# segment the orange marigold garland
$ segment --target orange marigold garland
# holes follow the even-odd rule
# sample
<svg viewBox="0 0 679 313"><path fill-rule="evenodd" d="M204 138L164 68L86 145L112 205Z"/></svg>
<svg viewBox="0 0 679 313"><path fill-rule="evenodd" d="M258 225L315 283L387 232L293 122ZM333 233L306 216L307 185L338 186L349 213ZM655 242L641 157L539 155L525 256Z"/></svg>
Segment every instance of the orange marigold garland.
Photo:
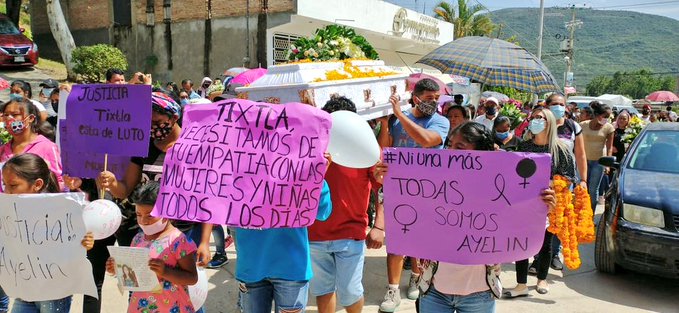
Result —
<svg viewBox="0 0 679 313"><path fill-rule="evenodd" d="M568 179L562 176L556 175L553 179L553 183L556 196L556 206L548 215L550 225L547 230L556 235L561 240L563 247L564 262L569 269L573 270L579 268L581 262L578 247L579 243L591 243L594 239L594 226L590 200L589 195L586 189L579 186L575 187L575 203L572 194L569 188L571 183Z"/></svg>

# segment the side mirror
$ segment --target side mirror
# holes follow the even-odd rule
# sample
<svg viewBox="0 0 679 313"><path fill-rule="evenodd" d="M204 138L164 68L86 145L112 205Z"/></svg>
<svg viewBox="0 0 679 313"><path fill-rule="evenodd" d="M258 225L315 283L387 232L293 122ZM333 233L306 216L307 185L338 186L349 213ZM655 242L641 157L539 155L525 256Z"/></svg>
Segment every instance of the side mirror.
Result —
<svg viewBox="0 0 679 313"><path fill-rule="evenodd" d="M616 162L616 158L613 156L607 156L605 157L601 157L598 161L599 164L604 166L613 168L618 169L619 169L620 165L620 163Z"/></svg>
<svg viewBox="0 0 679 313"><path fill-rule="evenodd" d="M22 34L23 33L27 30L26 29L22 27L23 28L19 28L19 30Z"/></svg>

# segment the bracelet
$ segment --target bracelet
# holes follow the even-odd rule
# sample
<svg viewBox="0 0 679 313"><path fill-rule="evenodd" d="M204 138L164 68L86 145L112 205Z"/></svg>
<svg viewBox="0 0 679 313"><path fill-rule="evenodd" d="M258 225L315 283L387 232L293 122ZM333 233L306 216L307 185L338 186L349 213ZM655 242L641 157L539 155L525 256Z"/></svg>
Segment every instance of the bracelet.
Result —
<svg viewBox="0 0 679 313"><path fill-rule="evenodd" d="M372 229L377 229L384 232L384 229L380 228L376 226L373 226Z"/></svg>

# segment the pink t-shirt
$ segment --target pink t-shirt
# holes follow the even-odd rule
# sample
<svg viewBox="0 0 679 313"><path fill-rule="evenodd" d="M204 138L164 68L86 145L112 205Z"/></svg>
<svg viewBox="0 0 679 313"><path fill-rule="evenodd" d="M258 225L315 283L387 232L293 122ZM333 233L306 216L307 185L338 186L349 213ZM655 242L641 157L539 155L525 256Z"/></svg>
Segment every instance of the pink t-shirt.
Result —
<svg viewBox="0 0 679 313"><path fill-rule="evenodd" d="M487 291L489 288L486 282L486 269L485 265L461 265L449 263L439 262L438 268L434 276L433 282L436 290L444 294L453 295L459 295L463 296L478 292Z"/></svg>
<svg viewBox="0 0 679 313"><path fill-rule="evenodd" d="M146 292L133 292L129 304L127 312L162 313L170 312L175 313L194 313L195 311L191 302L187 286L180 286L162 279L158 279L162 287L162 293ZM134 238L130 247L141 247L150 249L150 257L156 259L163 259L168 267L178 267L179 260L189 254L195 253L197 249L194 243L187 240L186 236L178 229L174 229L170 234L152 241L147 240L144 234L140 232Z"/></svg>
<svg viewBox="0 0 679 313"><path fill-rule="evenodd" d="M59 148L56 144L45 137L39 134L34 141L28 144L22 153L33 153L43 158L46 162L52 172L54 172L62 190L64 189L63 179L62 175L63 171ZM0 147L0 169L5 165L3 164L15 155L12 151L11 141ZM3 191L4 184L0 184L0 191ZM1 170L0 172L0 182L1 180Z"/></svg>

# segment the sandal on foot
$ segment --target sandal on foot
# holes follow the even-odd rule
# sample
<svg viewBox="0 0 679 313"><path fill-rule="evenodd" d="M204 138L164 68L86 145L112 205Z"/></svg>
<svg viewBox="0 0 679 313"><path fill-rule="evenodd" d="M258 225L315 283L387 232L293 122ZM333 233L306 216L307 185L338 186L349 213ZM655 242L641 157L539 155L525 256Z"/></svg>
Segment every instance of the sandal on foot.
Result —
<svg viewBox="0 0 679 313"><path fill-rule="evenodd" d="M512 298L523 297L528 296L528 288L525 288L522 290L511 289L504 291L503 296L506 298Z"/></svg>

